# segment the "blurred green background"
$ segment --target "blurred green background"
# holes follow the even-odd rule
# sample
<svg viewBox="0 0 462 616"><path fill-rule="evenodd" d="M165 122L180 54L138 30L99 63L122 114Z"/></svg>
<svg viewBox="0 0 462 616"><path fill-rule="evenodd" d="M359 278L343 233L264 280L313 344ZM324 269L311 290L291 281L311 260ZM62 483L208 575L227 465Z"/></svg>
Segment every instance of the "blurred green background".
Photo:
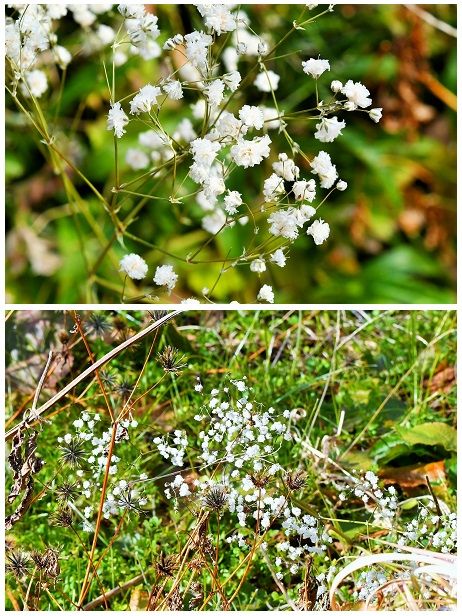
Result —
<svg viewBox="0 0 462 616"><path fill-rule="evenodd" d="M455 301L456 259L456 40L451 30L456 26L456 5L426 5L412 9L404 5L336 5L333 11L287 39L280 53L301 52L266 64L283 75L278 90L280 106L286 112L304 108L313 95L313 82L301 70L299 60L318 55L331 61L331 72L320 83L320 97L326 96L331 79L362 81L371 91L374 107L383 107L384 116L378 126L364 114L343 114L348 126L333 144L319 144L303 121L291 122L288 130L310 159L322 148L331 154L341 177L349 182L347 192L334 194L320 214L332 227L330 240L319 248L303 234L292 247L285 269L274 267L261 281L245 267L235 268L222 277L215 289L215 301L253 302L262 283L273 284L278 302L450 303ZM102 245L113 235L113 222L85 184L71 171L69 176L81 196L68 200L60 177L54 174L46 149L7 94L6 127L7 302L120 302L122 279L118 271L118 259L128 251L141 253L153 269L166 260L159 254L125 236L123 243L116 241L102 259ZM105 129L109 99L100 54L85 56L82 35L71 18L65 18L59 26L59 42L72 50L74 56L61 92L61 74L51 74L52 91L41 99L51 131L60 147L106 197L114 183L112 134ZM201 228L197 205L179 206L165 201L149 201L128 231L183 257L208 237ZM266 33L277 43L300 13L301 5L261 5L242 5L257 33ZM174 295L159 298L174 302L190 296L200 297L203 286L212 287L221 267L219 263L194 265L171 261L180 277ZM134 57L116 71L117 99L160 77L163 63L157 59L141 63ZM188 5L156 5L149 9L158 13L162 41L176 32L185 33L202 24L196 8ZM231 247L237 246L236 234L252 236L251 227L227 230L200 255L205 259L224 259ZM270 172L270 161L245 176L246 189L257 195ZM139 128L131 128L119 143L122 173L131 178L123 162L126 149L135 145ZM178 123L178 105L161 112L169 129ZM239 104L264 102L252 87L245 101L239 98ZM123 202L121 219L137 204L135 198ZM238 68L244 77L254 58L241 60ZM128 287L126 296L141 296L146 288ZM102 16L102 23L114 24L118 19L116 12ZM298 159L302 177L309 177L309 165ZM242 189L238 172L228 187ZM157 194L169 194L170 184L156 188ZM153 182L143 189L155 190Z"/></svg>

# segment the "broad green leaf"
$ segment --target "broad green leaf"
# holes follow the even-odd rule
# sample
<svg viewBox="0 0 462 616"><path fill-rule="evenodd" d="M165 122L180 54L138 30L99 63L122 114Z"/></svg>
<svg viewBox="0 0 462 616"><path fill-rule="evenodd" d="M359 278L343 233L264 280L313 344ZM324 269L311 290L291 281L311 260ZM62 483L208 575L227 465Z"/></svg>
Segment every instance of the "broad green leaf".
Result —
<svg viewBox="0 0 462 616"><path fill-rule="evenodd" d="M409 428L403 428L397 427L397 432L403 441L409 444L424 444L432 446L441 446L450 451L456 451L457 445L457 434L456 429L443 422L430 422Z"/></svg>

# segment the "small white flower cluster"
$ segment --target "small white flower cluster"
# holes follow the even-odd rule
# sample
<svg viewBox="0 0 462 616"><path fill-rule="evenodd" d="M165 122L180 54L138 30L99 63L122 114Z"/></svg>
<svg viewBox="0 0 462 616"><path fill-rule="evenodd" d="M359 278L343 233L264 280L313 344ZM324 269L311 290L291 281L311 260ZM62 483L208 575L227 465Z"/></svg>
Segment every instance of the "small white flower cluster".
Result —
<svg viewBox="0 0 462 616"><path fill-rule="evenodd" d="M396 517L399 504L396 489L392 486L382 489L379 485L379 478L371 471L367 471L361 479L350 475L345 480L349 488L349 493L361 499L367 507L373 511L374 517L374 522L378 525L387 528L392 528ZM340 501L346 501L348 492L344 491L339 494Z"/></svg>
<svg viewBox="0 0 462 616"><path fill-rule="evenodd" d="M112 490L108 491L103 506L103 517L108 520L111 515L116 515L125 511L130 511L141 512L143 506L147 504L147 499L141 491L125 480L123 479L116 483Z"/></svg>
<svg viewBox="0 0 462 616"><path fill-rule="evenodd" d="M140 280L146 277L149 268L145 260L140 255L133 253L131 253L124 256L120 261L120 271L133 280ZM174 288L178 280L178 276L175 272L172 265L166 264L157 267L153 279L154 283L159 286L165 286L170 293Z"/></svg>
<svg viewBox="0 0 462 616"><path fill-rule="evenodd" d="M238 532L233 533L233 534L226 538L226 543L231 544L236 543L240 549L246 550L249 549L249 545L245 537L245 536Z"/></svg>
<svg viewBox="0 0 462 616"><path fill-rule="evenodd" d="M97 23L98 16L108 12L112 9L112 4L103 3L90 5L84 4L10 4L9 7L15 9L18 13L17 19L7 18L5 30L5 53L13 69L15 81L20 82L22 94L26 97L40 98L48 90L47 66L57 66L63 70L68 66L72 59L72 54L64 47L58 44L58 38L55 32L56 22L70 13L78 24L87 30L93 41L99 41L100 47L114 35L112 28ZM94 32L90 29L95 26Z"/></svg>
<svg viewBox="0 0 462 616"><path fill-rule="evenodd" d="M115 478L119 471L120 456L116 455L115 450L120 442L129 440L129 430L137 428L138 422L134 419L124 419L118 425L114 440L115 444L111 457L110 467L107 469L110 443L112 439L112 428L104 429L101 424L102 419L100 415L83 411L77 419L73 421L74 433L67 433L62 437L57 438L58 443L63 446L79 443L79 449L84 449L88 443L88 450L85 457L86 469L82 468L75 469L75 475L79 478L82 497L91 501L95 490L99 486L98 481L107 470L110 479ZM132 509L136 510L135 504L139 507L147 502L131 486L122 494L122 488L126 488L128 484L125 480L120 480L108 494L103 510L106 518L123 507L123 502L127 502L126 509L132 503ZM86 532L91 532L93 527L90 521L95 512L93 505L84 506L84 519L82 528ZM146 479L148 475L142 474L136 480ZM89 473L86 479L87 469Z"/></svg>
<svg viewBox="0 0 462 616"><path fill-rule="evenodd" d="M426 507L420 506L416 517L406 524L396 543L401 546L410 545L421 547L430 547L442 553L452 553L456 550L457 542L457 514L448 512L442 515L438 515L432 512Z"/></svg>
<svg viewBox="0 0 462 616"><path fill-rule="evenodd" d="M232 6L208 4L196 5L208 32L197 31L184 35L178 34L168 39L164 46L166 52L180 47L188 61L180 70L180 80L166 76L156 85L146 84L131 101L131 113L137 115L150 112L153 107L159 108L159 96L166 95L176 100L182 97L182 86L197 90L200 98L193 106L193 117L203 123L200 137L188 118L183 118L171 138L167 133L154 135L156 150L160 145L163 155L151 152L151 160L168 160L189 151L192 160L188 176L201 187L195 198L203 211L202 226L208 233L215 235L236 223L247 224L249 217L240 215L239 208L244 201L240 193L227 187L227 180L236 166L246 170L262 164L271 154L271 140L267 131L276 128L283 129L285 125L280 112L261 105L244 104L235 114L229 109L227 93L233 94L240 85L241 77L237 69L240 56L246 55L266 56L269 51L268 44L249 30L247 16L241 11L235 12ZM316 197L316 180L299 179L299 167L285 154L278 154L278 160L272 164L273 172L263 183L263 197L270 211L267 220L270 234L283 240L284 244L268 255L260 255L250 261L250 271L260 274L265 271L267 261L284 268L287 259L282 248L298 239L300 230L318 211L311 204ZM333 113L368 107L371 103L368 90L361 83L350 80L344 85L338 81L332 81L333 100L327 103L318 102L319 121L316 125L315 138L324 143L335 141L347 124ZM321 189L331 189L335 183L338 191L347 189L346 182L338 179L338 173L328 153L321 151L311 161L312 173L318 176ZM223 57L226 73L218 76L212 59L213 35L218 37L223 33L232 33L231 38L235 37L234 46L224 48ZM253 83L262 92L273 92L278 89L279 75L264 67ZM121 137L129 119L117 103L113 103L108 118L108 127ZM306 233L320 246L330 235L329 224L319 217L306 228ZM311 58L301 63L304 72L316 80L331 68L328 60ZM127 153L127 163L134 169L144 169L149 165L150 156L141 150L131 149ZM259 301L274 302L274 293L271 285L263 285L258 294ZM248 137L249 131L264 131L263 135ZM249 261L245 252L235 263ZM344 94L346 100L336 100L336 94ZM379 109L370 115L377 122Z"/></svg>
<svg viewBox="0 0 462 616"><path fill-rule="evenodd" d="M193 419L205 425L198 435L199 453L191 451L189 458L197 457L202 464L197 470L202 471L211 468L211 474L205 473L194 479L186 481L181 472L165 484L166 499L174 499L176 508L183 498L194 501L201 507L219 508L234 519L242 531L236 531L226 539L228 544L236 543L241 549L248 549L251 542L247 536L248 528L262 538L276 522L282 529L288 540L275 546L278 554L276 566L282 565L293 573L297 572L307 554L323 554L332 539L321 527L318 520L292 504L282 481L283 471L275 456L285 441L289 442L293 439L289 429L292 411L287 410L278 415L273 407L266 408L252 399L251 391L245 379L231 380L219 389L215 388L205 398L203 406ZM163 449L165 458L171 456L168 446L158 437L155 444ZM195 387L197 392L202 393L204 387L198 378ZM187 457L182 448L180 463ZM289 541L292 537L298 543L296 548ZM186 447L186 437L181 444ZM264 549L269 550L267 540Z"/></svg>
<svg viewBox="0 0 462 616"><path fill-rule="evenodd" d="M361 572L356 583L356 588L354 592L354 597L360 601L364 601L371 595L381 586L387 582L388 578L383 569L376 568L378 569L371 569Z"/></svg>
<svg viewBox="0 0 462 616"><path fill-rule="evenodd" d="M317 246L324 244L330 236L330 226L323 218L315 218L326 200L320 189L344 191L348 184L341 179L329 153L322 150L310 158L311 171L317 179L300 178L300 170L294 159L301 150L286 130L293 118L282 111L275 95L279 88L280 76L266 65L273 61L270 37L258 36L251 27L248 15L234 5L208 3L195 5L203 21L203 29L170 36L161 48L158 42L160 31L158 18L142 4L119 4L115 12L112 5L12 5L19 13L18 20L7 20L6 37L7 56L26 96L42 96L48 89L46 64L52 62L64 67L71 61L71 54L57 43L54 22L70 12L81 26L85 40L85 53L99 52L110 45L110 60L116 67L124 64L131 55L146 61L166 55L159 75L133 93L111 102L107 114L107 127L118 140L125 136L128 124L150 128L138 134L139 146L125 149L125 164L135 172L143 172L139 179L171 165L175 178L185 166L180 188L174 185L170 197L171 203L182 204L183 184L190 179L199 189L190 193L200 208L180 219L192 225L194 216L200 216L200 224L207 233L216 235L237 224L248 225L252 219L256 235L260 230L258 218L265 216L265 228L273 238L259 243L261 254L255 254L243 246L239 254L230 258L222 273L237 265L244 265L259 276L272 264L282 268L286 265L288 247L297 240L303 227ZM331 143L341 135L347 124L338 114L357 110L365 112L371 105L370 91L360 82L332 80L330 100L318 101L317 83L332 67L327 59L312 57L296 63L316 85L315 113L308 118L315 123L314 138L323 143ZM243 194L235 189L234 175L250 174L258 166L271 167L271 173L264 180L259 195ZM142 256L131 252L120 260L120 271L134 280L144 280L149 267ZM176 106L184 97L185 89L198 99L178 114L178 123L167 130L162 114L166 101ZM171 264L158 266L153 279L155 284L171 292L179 279ZM245 56L258 58L259 73L249 82L240 78L239 63ZM279 147L269 133L276 130L285 136L292 155L278 151ZM258 301L274 303L274 290L269 284L263 284L258 293ZM123 22L116 28L98 22L98 16L109 12ZM250 105L242 83L261 94L261 102L254 95ZM186 61L177 68L169 55L173 50ZM370 118L377 123L381 119L381 108L368 110ZM268 93L272 94L274 107L264 105Z"/></svg>
<svg viewBox="0 0 462 616"><path fill-rule="evenodd" d="M155 437L153 441L158 451L163 458L170 461L173 466L183 467L184 462L184 458L186 454L186 448L188 444L186 433L181 430L175 430L171 436L171 444L167 437Z"/></svg>

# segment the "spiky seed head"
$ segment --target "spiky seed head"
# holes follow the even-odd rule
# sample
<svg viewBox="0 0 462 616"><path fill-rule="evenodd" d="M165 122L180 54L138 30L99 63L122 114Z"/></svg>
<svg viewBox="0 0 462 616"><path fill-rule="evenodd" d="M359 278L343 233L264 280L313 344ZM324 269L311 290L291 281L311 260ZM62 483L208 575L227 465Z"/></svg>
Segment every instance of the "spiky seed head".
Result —
<svg viewBox="0 0 462 616"><path fill-rule="evenodd" d="M263 488L268 483L269 479L269 477L263 473L256 473L250 475L252 481L254 485L258 488Z"/></svg>
<svg viewBox="0 0 462 616"><path fill-rule="evenodd" d="M162 552L158 560L155 565L157 574L162 577L171 577L178 567L177 562L177 555L166 555Z"/></svg>
<svg viewBox="0 0 462 616"><path fill-rule="evenodd" d="M221 485L214 485L207 491L203 498L204 505L210 509L214 511L219 512L224 508L228 500L228 495L225 487Z"/></svg>
<svg viewBox="0 0 462 616"><path fill-rule="evenodd" d="M28 574L30 565L30 558L28 554L22 551L18 550L13 550L6 554L6 570L14 575L16 578L21 579L25 577Z"/></svg>
<svg viewBox="0 0 462 616"><path fill-rule="evenodd" d="M61 459L66 463L73 467L80 467L86 459L87 455L83 442L79 438L73 437L71 441L60 446L61 452Z"/></svg>
<svg viewBox="0 0 462 616"><path fill-rule="evenodd" d="M73 522L73 515L72 511L69 507L65 506L56 511L51 518L51 524L55 526L66 528L72 526Z"/></svg>
<svg viewBox="0 0 462 616"><path fill-rule="evenodd" d="M302 488L306 484L307 476L305 472L301 470L297 470L286 473L285 477L288 488L292 491L298 490Z"/></svg>
<svg viewBox="0 0 462 616"><path fill-rule="evenodd" d="M162 352L158 354L158 359L164 370L164 371L172 373L179 373L185 366L184 359L185 359L184 355L181 355L179 351L173 347L169 345L167 345Z"/></svg>
<svg viewBox="0 0 462 616"><path fill-rule="evenodd" d="M55 489L56 496L58 501L64 503L71 501L72 502L76 500L80 494L77 482L68 482L66 481Z"/></svg>

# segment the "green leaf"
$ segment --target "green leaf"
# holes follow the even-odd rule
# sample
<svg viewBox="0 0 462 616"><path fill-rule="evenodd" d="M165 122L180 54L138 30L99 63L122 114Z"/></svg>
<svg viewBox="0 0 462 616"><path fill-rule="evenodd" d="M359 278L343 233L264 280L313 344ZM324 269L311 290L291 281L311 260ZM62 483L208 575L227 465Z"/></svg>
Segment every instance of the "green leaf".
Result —
<svg viewBox="0 0 462 616"><path fill-rule="evenodd" d="M455 429L447 424L442 422L430 422L410 428L401 428L397 427L397 431L400 437L408 444L424 444L432 446L436 446L440 445L449 451L456 451L457 445L457 433Z"/></svg>

